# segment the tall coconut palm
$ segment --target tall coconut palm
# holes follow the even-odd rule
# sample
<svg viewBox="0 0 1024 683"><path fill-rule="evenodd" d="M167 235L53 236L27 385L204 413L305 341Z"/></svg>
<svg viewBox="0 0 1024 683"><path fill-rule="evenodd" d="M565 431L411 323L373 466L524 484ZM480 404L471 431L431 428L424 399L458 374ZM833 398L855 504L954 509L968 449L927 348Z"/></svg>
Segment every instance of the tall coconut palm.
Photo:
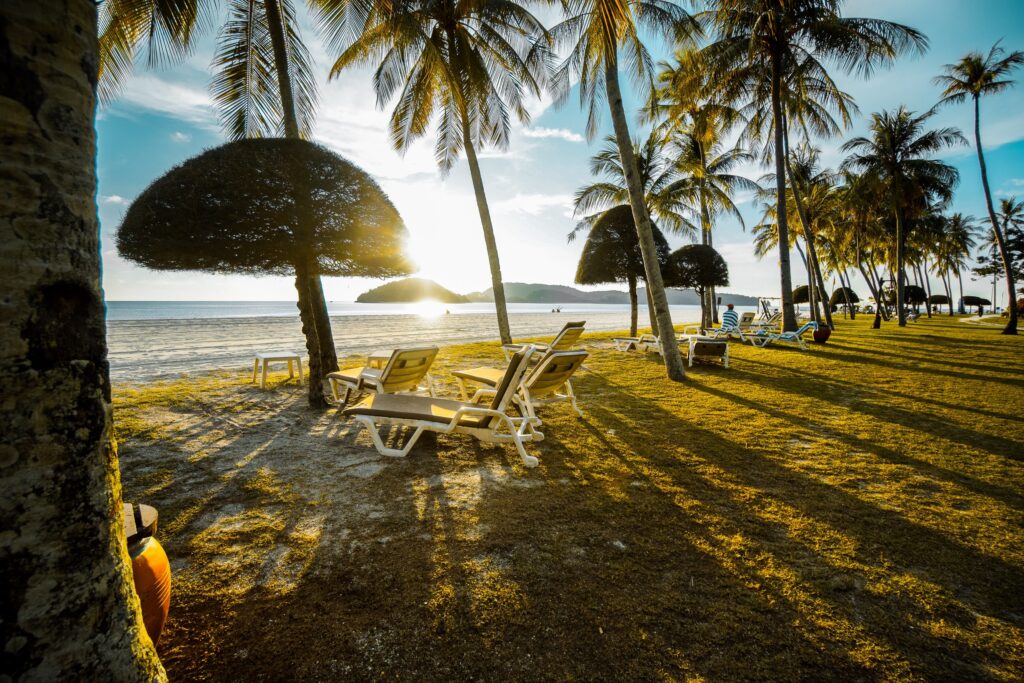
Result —
<svg viewBox="0 0 1024 683"><path fill-rule="evenodd" d="M904 272L908 223L915 213L924 211L930 202L936 200L949 200L960 176L954 167L931 157L945 149L967 143L962 134L955 128L924 129L933 111L917 116L901 105L896 111L873 114L870 126L871 137L856 137L846 142L841 149L852 154L843 162L844 168L858 169L870 173L884 184L896 231L895 247L896 301L899 325L906 326L906 316L904 302Z"/></svg>
<svg viewBox="0 0 1024 683"><path fill-rule="evenodd" d="M436 159L443 173L447 173L464 150L471 175L487 253L500 337L503 343L512 343L497 245L476 149L490 144L502 149L508 146L512 114L524 123L530 120L524 103L527 96L540 96L548 63L547 35L541 22L516 2L459 2L455 0L429 0L371 3L360 0L317 0L319 24L328 32L331 47L340 53L329 74L333 80L345 69L360 65L374 65L373 85L380 108L398 97L390 122L390 133L395 150L404 151L417 139L425 135L432 120L437 119Z"/></svg>
<svg viewBox="0 0 1024 683"><path fill-rule="evenodd" d="M996 94L1011 87L1014 81L1008 77L1010 72L1024 64L1024 52L1017 51L1007 54L997 42L986 55L976 52L969 53L956 63L945 65L945 73L934 80L943 87L943 97L939 104L961 103L970 97L974 108L974 124L975 142L989 219L1002 261L1011 304L1015 301L1016 291L1011 257L993 203L981 138L980 101L982 96ZM1017 334L1018 317L1016 306L1010 304L1007 324L1003 330L1002 334Z"/></svg>
<svg viewBox="0 0 1024 683"><path fill-rule="evenodd" d="M559 101L567 95L574 76L578 75L581 103L588 111L587 135L594 138L600 120L599 107L602 97L607 101L637 229L646 272L646 278L662 340L663 358L669 378L678 381L684 379L685 371L676 342L649 215L635 157L619 82L619 52L623 53L630 76L642 87L645 102L653 88L654 64L640 36L641 26L655 35L681 42L689 40L697 31L697 26L682 8L665 0L563 0L563 9L567 18L549 31L557 47L565 47L566 58L556 71L553 86Z"/></svg>
<svg viewBox="0 0 1024 683"><path fill-rule="evenodd" d="M123 523L117 451L113 443L96 202L95 92L98 56L96 4L91 0L64 0L60 2L2 2L0 8L4 76L0 81L0 107L4 112L0 193L5 199L0 224L0 275L5 323L0 334L0 384L3 388L4 454L0 477L0 523L5 539L0 545L0 565L3 569L3 677L10 680L82 680L163 681L167 679L144 627L133 585Z"/></svg>
<svg viewBox="0 0 1024 683"><path fill-rule="evenodd" d="M786 84L797 69L827 78L826 62L834 63L845 71L868 75L877 66L890 63L907 50L921 50L928 44L923 35L908 26L876 19L844 17L841 12L843 0L712 0L710 9L699 15L700 21L715 28L718 38L704 50L724 90L737 100L750 99L770 104L771 156L775 160L776 202L779 208L778 228L781 233L779 262L784 330L796 329L788 250L788 214L786 208L786 186L784 128L784 106L787 99Z"/></svg>
<svg viewBox="0 0 1024 683"><path fill-rule="evenodd" d="M311 58L302 41L291 0L223 0L226 18L219 33L211 86L225 132L232 139L273 136L292 138L309 137L315 112L317 96ZM142 52L146 52L149 66L159 65L183 58L191 51L195 39L207 25L217 4L200 0L168 0L153 3L130 0L108 0L100 6L100 92L106 100L114 98ZM321 377L339 367L321 279L312 256L295 265L298 306L310 362L309 402L316 407L326 406Z"/></svg>

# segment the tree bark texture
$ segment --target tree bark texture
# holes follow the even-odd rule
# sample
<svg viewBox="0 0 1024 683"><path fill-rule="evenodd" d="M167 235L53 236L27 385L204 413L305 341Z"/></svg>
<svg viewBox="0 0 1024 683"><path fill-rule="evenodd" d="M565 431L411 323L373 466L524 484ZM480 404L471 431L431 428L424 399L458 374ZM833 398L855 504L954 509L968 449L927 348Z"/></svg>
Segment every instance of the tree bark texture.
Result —
<svg viewBox="0 0 1024 683"><path fill-rule="evenodd" d="M783 138L784 120L781 99L781 56L773 53L771 61L771 88L772 112L774 127L774 154L776 181L777 218L779 245L779 254L782 324L782 331L793 331L797 329L792 290L786 199L786 191L785 146Z"/></svg>
<svg viewBox="0 0 1024 683"><path fill-rule="evenodd" d="M142 681L165 680L165 674L143 625L125 541L117 452L111 437L111 411L97 219L94 126L98 64L97 11L92 0L6 1L0 4L0 118L2 122L0 170L0 274L3 296L0 305L0 392L5 435L0 447L0 559L3 581L0 590L0 671L6 680L40 681L63 680Z"/></svg>
<svg viewBox="0 0 1024 683"><path fill-rule="evenodd" d="M637 285L637 278L632 275L627 277L630 306L630 336L636 337L638 330L638 308Z"/></svg>
<svg viewBox="0 0 1024 683"><path fill-rule="evenodd" d="M634 154L618 80L617 58L613 50L605 63L605 82L608 102L617 144L625 176L645 269L648 294L653 306L653 316L657 323L662 350L662 357L669 378L677 382L685 379L685 371L675 336L650 220Z"/></svg>

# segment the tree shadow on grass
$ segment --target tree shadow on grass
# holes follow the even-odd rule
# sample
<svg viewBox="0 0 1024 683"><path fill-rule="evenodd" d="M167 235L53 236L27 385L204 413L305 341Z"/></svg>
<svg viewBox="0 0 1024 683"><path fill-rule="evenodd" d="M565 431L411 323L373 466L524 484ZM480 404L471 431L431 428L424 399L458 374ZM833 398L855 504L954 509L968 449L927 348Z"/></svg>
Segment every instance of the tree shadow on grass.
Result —
<svg viewBox="0 0 1024 683"><path fill-rule="evenodd" d="M866 364L902 371L913 370L923 373L974 381L999 383L1015 387L1024 387L1024 380L1015 378L993 377L991 373L1019 375L1019 371L1011 368L997 370L987 366L972 366L989 374L983 375L931 367L923 368L911 360L898 360L914 357L906 354L894 354L868 350L861 346L852 346L830 341L826 346L816 349L816 355L842 362ZM941 361L925 357L922 361L933 365L941 364L959 368L971 366L965 363ZM870 355L876 355L897 360L883 360L870 357Z"/></svg>
<svg viewBox="0 0 1024 683"><path fill-rule="evenodd" d="M732 494L718 482L657 453L643 435L671 421L680 424L680 417L664 411L641 397L633 397L638 412L628 421L598 405L591 409L601 426L614 428L636 455L663 476L710 509L720 509L732 495L733 505L726 505L729 521L756 540L764 539L777 549L773 559L789 565L798 576L797 585L816 593L815 598L829 603L831 611L888 643L919 672L974 676L983 673L987 664L1001 664L1001 654L982 649L959 638L937 637L921 629L921 624L939 619L969 630L977 628L977 612L1020 627L1022 576L1020 568L961 544L946 535L910 521L896 512L884 510L837 487L829 486L780 465L766 455L687 421L678 427L685 449L701 448L699 458L723 469L746 492ZM774 499L834 528L853 542L853 561L840 572L860 576L853 589L842 582L837 592L826 584L840 571L808 545L788 540L790 531L752 515L748 503L763 503L769 506ZM932 602L912 598L910 591L882 592L872 589L883 576L895 582L908 574L933 587ZM692 385L699 390L707 390L695 380Z"/></svg>

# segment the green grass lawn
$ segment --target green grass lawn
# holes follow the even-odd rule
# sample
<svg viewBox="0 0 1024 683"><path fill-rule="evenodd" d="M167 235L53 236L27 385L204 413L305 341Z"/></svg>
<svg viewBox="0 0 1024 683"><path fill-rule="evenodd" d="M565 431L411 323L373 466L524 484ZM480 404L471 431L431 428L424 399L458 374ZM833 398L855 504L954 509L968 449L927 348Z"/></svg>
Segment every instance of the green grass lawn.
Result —
<svg viewBox="0 0 1024 683"><path fill-rule="evenodd" d="M697 367L683 384L668 382L657 356L616 353L605 334L583 338L592 354L576 384L584 419L562 404L543 409L545 441L528 446L542 465L525 470L511 446L483 445L464 435L425 438L404 461L375 454L367 436L332 410L323 415L306 410L303 389L282 379L265 392L248 384L245 371L116 391L115 404L125 498L154 504L175 574L170 621L158 648L172 679L640 680L835 679L1024 679L1024 340L944 317L869 330L870 318L839 322L831 341L806 351L732 344L732 368ZM437 374L455 391L446 370L502 359L496 344L443 348Z"/></svg>

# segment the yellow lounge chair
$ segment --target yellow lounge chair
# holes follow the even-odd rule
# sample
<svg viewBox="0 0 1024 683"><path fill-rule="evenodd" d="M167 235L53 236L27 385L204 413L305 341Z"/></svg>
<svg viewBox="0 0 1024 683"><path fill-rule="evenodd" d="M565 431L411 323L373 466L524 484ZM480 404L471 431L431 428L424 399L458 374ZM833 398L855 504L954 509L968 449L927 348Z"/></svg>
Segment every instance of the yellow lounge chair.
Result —
<svg viewBox="0 0 1024 683"><path fill-rule="evenodd" d="M533 348L537 352L544 353L550 351L565 351L572 350L584 331L585 321L567 322L549 344L539 343L532 343ZM501 346L507 362L511 354L520 350L526 345L521 343L515 343Z"/></svg>
<svg viewBox="0 0 1024 683"><path fill-rule="evenodd" d="M526 416L532 418L536 417L536 407L560 401L569 401L576 413L582 417L571 383L571 377L582 364L589 354L585 351L553 351L546 354L535 368L527 374L513 400ZM461 399L470 400L465 382L471 382L490 387L478 390L474 396L488 394L494 390L506 370L489 367L479 367L472 369L452 372L459 383ZM564 388L564 393L558 392Z"/></svg>
<svg viewBox="0 0 1024 683"><path fill-rule="evenodd" d="M439 350L437 346L396 349L383 368L359 367L349 368L327 374L334 400L346 405L351 391L359 392L367 390L380 394L386 393L427 394L433 397L432 380L429 370L436 357ZM339 398L339 387L344 389L343 397ZM420 385L425 378L426 384Z"/></svg>
<svg viewBox="0 0 1024 683"><path fill-rule="evenodd" d="M353 417L365 427L379 453L393 457L405 457L425 430L445 434L454 433L469 434L482 441L514 444L525 466L534 468L539 462L537 458L528 454L523 443L544 438L535 428L541 421L534 417L514 417L508 414L509 406L517 392L534 349L528 344L523 350L515 353L495 388L486 392L493 397L487 406L475 402L485 395L481 389L470 402L422 396L387 394L372 394L355 406L345 409L344 414ZM381 425L394 425L412 427L415 431L402 449L385 447L378 430Z"/></svg>

